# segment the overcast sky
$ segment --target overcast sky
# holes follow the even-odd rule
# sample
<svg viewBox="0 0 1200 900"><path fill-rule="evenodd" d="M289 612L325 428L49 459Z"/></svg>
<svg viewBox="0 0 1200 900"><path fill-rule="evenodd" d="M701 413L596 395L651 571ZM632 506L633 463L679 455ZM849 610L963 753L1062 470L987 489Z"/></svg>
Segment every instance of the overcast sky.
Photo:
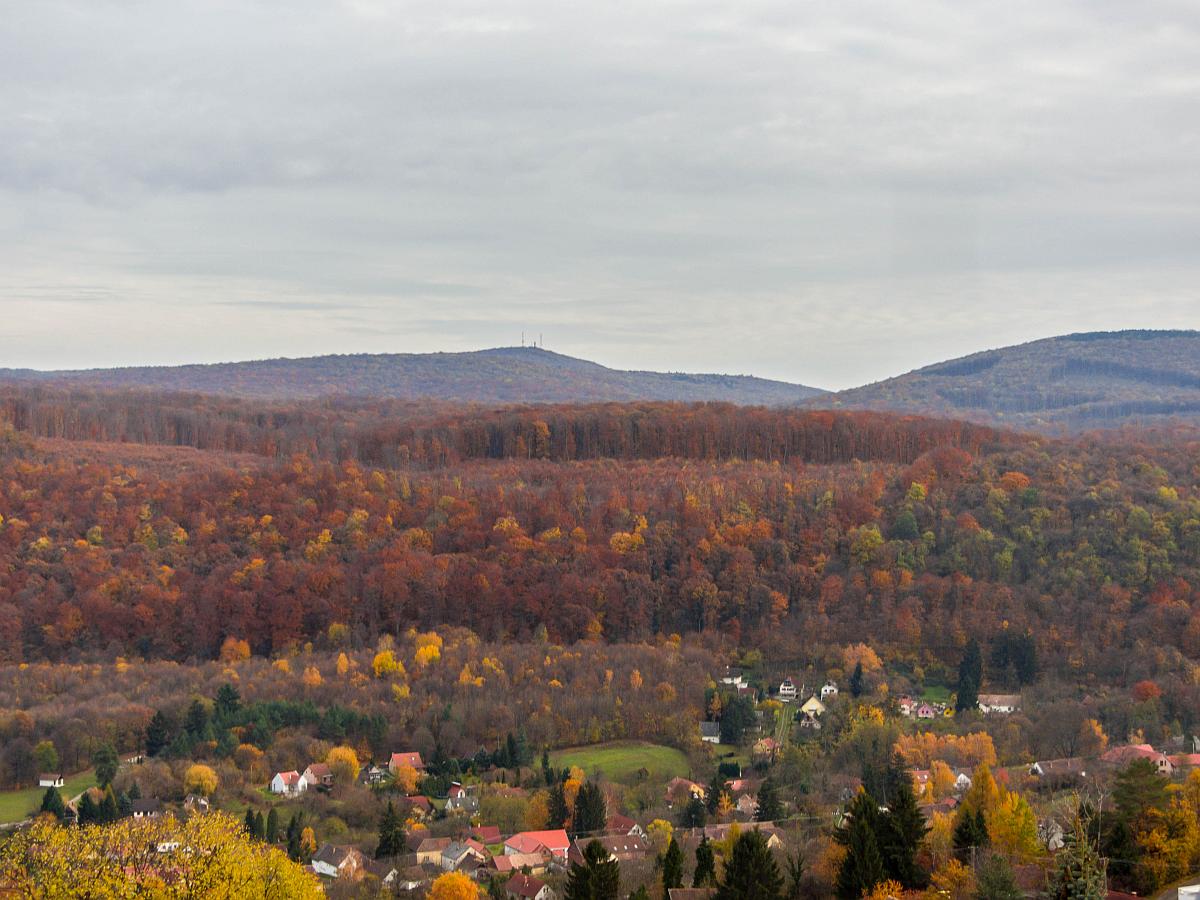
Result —
<svg viewBox="0 0 1200 900"><path fill-rule="evenodd" d="M461 350L519 343L521 332L544 334L546 348L625 368L751 373L834 388L860 384L968 352L1063 332L1119 327L1200 327L1200 3L1112 0L1089 2L684 2L281 0L0 0L0 366L47 368L211 361L336 352Z"/></svg>

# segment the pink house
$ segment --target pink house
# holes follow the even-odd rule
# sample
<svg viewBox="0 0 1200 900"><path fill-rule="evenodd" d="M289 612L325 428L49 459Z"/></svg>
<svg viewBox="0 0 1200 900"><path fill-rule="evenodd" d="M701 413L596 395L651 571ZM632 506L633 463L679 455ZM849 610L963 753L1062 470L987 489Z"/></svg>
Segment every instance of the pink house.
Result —
<svg viewBox="0 0 1200 900"><path fill-rule="evenodd" d="M507 839L504 844L505 855L528 854L538 853L544 850L560 861L566 860L570 844L566 831L562 829L551 830L522 832L514 835Z"/></svg>

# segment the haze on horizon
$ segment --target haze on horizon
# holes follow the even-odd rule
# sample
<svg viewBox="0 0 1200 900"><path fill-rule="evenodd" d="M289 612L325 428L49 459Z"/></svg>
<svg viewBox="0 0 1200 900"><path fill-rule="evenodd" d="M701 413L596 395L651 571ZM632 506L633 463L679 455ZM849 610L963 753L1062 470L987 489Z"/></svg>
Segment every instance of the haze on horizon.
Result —
<svg viewBox="0 0 1200 900"><path fill-rule="evenodd" d="M618 368L754 374L833 389L858 385L973 351L1079 330L1200 327L1200 174L1200 8L1182 2L1019 4L1002 15L982 3L863 4L458 2L228 3L52 0L6 5L0 36L0 365L43 369L200 362L352 352L418 352L483 349L544 333L546 348Z"/></svg>

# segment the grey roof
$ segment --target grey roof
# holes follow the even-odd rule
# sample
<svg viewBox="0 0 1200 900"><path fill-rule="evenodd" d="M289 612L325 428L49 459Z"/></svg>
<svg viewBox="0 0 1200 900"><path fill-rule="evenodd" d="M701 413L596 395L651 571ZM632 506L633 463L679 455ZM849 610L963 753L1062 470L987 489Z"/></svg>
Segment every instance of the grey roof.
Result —
<svg viewBox="0 0 1200 900"><path fill-rule="evenodd" d="M720 726L718 722L703 721L699 723L700 732L702 737L720 737Z"/></svg>

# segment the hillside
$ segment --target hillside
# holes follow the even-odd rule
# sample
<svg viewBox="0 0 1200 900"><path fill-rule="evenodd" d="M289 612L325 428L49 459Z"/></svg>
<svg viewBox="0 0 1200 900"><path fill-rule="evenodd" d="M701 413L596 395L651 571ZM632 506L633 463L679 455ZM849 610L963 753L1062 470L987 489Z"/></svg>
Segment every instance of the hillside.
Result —
<svg viewBox="0 0 1200 900"><path fill-rule="evenodd" d="M277 400L307 399L328 396L353 396L416 400L426 398L483 404L594 402L649 400L678 401L721 401L747 405L789 405L824 392L810 387L747 376L623 371L533 347L509 347L462 353L337 355L214 364L42 372L31 370L0 370L0 380L45 382L102 388L145 388Z"/></svg>
<svg viewBox="0 0 1200 900"><path fill-rule="evenodd" d="M822 397L810 405L838 408L901 411L1043 430L1080 430L1159 422L1175 417L1193 421L1200 420L1200 331L1138 331L1072 334L979 353L927 367L880 382Z"/></svg>

